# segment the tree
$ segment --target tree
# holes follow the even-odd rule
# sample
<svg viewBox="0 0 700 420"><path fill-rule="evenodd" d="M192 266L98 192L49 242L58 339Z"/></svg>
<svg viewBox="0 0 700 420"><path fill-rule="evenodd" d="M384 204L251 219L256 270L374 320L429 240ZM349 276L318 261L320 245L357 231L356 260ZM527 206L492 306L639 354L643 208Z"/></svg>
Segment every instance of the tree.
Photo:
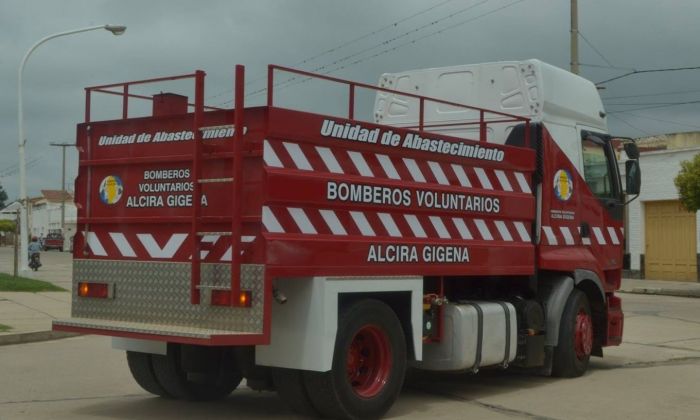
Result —
<svg viewBox="0 0 700 420"><path fill-rule="evenodd" d="M8 197L1 184L0 186L0 209L2 209L4 208L6 204L5 202L8 198Z"/></svg>
<svg viewBox="0 0 700 420"><path fill-rule="evenodd" d="M15 232L16 226L15 221L11 220L0 220L0 231L5 232Z"/></svg>
<svg viewBox="0 0 700 420"><path fill-rule="evenodd" d="M698 154L691 160L681 162L681 169L675 178L674 182L678 190L680 200L683 205L688 211L695 212L700 208L700 154Z"/></svg>

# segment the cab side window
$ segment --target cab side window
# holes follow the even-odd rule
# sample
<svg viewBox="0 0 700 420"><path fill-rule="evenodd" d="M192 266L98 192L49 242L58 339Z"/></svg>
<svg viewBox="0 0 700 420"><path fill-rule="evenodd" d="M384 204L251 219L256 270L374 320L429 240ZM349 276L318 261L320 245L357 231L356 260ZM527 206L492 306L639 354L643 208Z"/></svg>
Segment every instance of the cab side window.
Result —
<svg viewBox="0 0 700 420"><path fill-rule="evenodd" d="M586 136L582 138L582 150L584 173L584 178L592 193L600 198L616 198L617 195L615 191L613 182L614 178L611 172L605 149L605 143L596 137Z"/></svg>

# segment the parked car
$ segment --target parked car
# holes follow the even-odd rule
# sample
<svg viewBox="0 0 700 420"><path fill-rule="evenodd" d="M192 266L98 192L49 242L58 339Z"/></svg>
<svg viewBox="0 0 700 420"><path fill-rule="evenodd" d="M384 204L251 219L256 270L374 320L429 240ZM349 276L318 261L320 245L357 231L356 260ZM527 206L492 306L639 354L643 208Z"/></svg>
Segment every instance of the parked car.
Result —
<svg viewBox="0 0 700 420"><path fill-rule="evenodd" d="M62 252L64 248L64 237L61 231L57 230L58 231L49 231L48 235L43 239L43 249L46 251L52 249L57 249Z"/></svg>

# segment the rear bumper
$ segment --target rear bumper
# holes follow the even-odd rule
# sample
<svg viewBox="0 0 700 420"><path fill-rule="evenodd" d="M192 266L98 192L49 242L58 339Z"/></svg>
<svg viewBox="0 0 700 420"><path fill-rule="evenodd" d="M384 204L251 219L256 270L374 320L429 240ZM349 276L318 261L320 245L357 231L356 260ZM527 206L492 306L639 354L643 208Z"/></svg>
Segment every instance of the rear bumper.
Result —
<svg viewBox="0 0 700 420"><path fill-rule="evenodd" d="M264 265L241 265L241 288L251 292L251 307L214 306L209 304L211 291L215 289L226 290L230 282L230 264L201 264L201 304L192 304L190 300L191 264L185 263L146 261L127 261L74 259L71 318L53 321L53 329L59 331L204 345L238 345L267 344L269 340L269 310L271 294L266 283ZM109 298L78 297L77 291L78 282L108 282L112 291Z"/></svg>
<svg viewBox="0 0 700 420"><path fill-rule="evenodd" d="M196 328L184 328L180 326L161 324L151 324L79 318L55 320L52 327L53 331L71 332L85 334L91 334L138 339L211 346L230 345L264 345L269 344L269 337L264 334L252 334L243 332L223 330Z"/></svg>

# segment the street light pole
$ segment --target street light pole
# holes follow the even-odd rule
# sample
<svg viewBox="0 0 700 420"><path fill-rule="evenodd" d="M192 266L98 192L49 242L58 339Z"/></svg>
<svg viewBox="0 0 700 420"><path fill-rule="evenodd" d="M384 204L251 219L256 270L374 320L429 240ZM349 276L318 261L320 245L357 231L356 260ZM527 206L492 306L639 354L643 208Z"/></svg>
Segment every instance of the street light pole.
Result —
<svg viewBox="0 0 700 420"><path fill-rule="evenodd" d="M27 271L28 258L26 250L28 249L28 231L26 177L26 170L25 147L26 141L24 129L22 82L24 68L27 61L32 52L45 42L58 37L84 32L102 29L109 31L115 35L122 35L125 31L127 26L107 25L99 25L62 32L47 36L41 39L32 46L26 53L22 59L18 71L18 126L19 160L19 179L20 227L20 270Z"/></svg>

